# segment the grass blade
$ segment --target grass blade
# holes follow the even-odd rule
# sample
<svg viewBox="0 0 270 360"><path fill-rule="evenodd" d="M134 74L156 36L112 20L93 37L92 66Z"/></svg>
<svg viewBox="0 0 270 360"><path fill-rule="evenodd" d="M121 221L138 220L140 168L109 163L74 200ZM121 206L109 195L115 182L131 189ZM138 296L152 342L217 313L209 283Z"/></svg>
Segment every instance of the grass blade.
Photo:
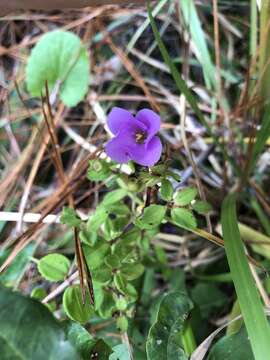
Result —
<svg viewBox="0 0 270 360"><path fill-rule="evenodd" d="M184 94L187 101L200 121L205 127L208 133L213 139L215 143L222 151L224 158L232 164L237 173L239 173L232 159L229 158L227 153L223 145L219 140L217 136L213 133L211 128L205 119L203 114L199 108L196 99L193 94L188 87L178 71L175 65L171 59L169 54L161 38L154 18L153 19L152 11L150 7L149 3L147 3L148 14L154 35L163 58L165 62L169 68L176 85L180 92Z"/></svg>
<svg viewBox="0 0 270 360"><path fill-rule="evenodd" d="M257 133L256 140L255 144L254 144L252 157L251 164L251 171L253 170L256 164L258 157L263 150L266 143L270 135L270 104L268 104L265 109L262 121L261 126Z"/></svg>
<svg viewBox="0 0 270 360"><path fill-rule="evenodd" d="M199 17L197 13L195 5L193 0L183 0L179 2L181 7L185 22L187 27L190 32L192 40L194 44L196 56L202 67L205 80L208 89L213 86L214 90L218 88L216 80L215 71L215 67L211 59L204 33L201 24Z"/></svg>
<svg viewBox="0 0 270 360"><path fill-rule="evenodd" d="M264 360L269 357L270 349L270 328L267 321L260 298L251 273L244 250L244 247L240 237L239 229L237 224L236 207L236 195L232 194L227 196L223 202L222 207L221 219L225 248L226 253L230 269L239 303L244 320L250 340L252 349L256 360Z"/></svg>
<svg viewBox="0 0 270 360"><path fill-rule="evenodd" d="M211 135L211 130L202 113L198 106L195 98L183 79L182 78L172 60L171 59L169 54L161 38L155 21L152 14L149 4L147 4L148 12L150 21L154 35L159 47L160 51L165 62L169 68L172 76L180 92L185 95L186 99L197 116L201 122L206 128Z"/></svg>

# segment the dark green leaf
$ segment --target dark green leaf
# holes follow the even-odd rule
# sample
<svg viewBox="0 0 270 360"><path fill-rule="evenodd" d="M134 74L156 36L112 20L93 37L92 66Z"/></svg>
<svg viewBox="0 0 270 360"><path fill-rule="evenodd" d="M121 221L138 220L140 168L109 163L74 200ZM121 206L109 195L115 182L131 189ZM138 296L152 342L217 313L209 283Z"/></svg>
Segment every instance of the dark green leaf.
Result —
<svg viewBox="0 0 270 360"><path fill-rule="evenodd" d="M53 316L46 306L42 305L39 301L25 297L17 293L0 286L0 316L1 320L0 333L0 338L1 360L79 360L79 356L71 343L65 339L65 334L61 325Z"/></svg>
<svg viewBox="0 0 270 360"><path fill-rule="evenodd" d="M208 360L254 360L254 357L245 327L242 327L240 331L235 334L222 337L212 348L209 355Z"/></svg>
<svg viewBox="0 0 270 360"><path fill-rule="evenodd" d="M187 358L182 347L181 336L183 329L184 322L192 308L192 304L187 295L181 292L172 292L166 295L165 295L160 304L156 321L150 329L146 345L147 359L152 360L187 360Z"/></svg>
<svg viewBox="0 0 270 360"><path fill-rule="evenodd" d="M160 191L160 195L163 200L167 201L171 201L173 193L173 187L170 181L166 179L163 179L161 183Z"/></svg>

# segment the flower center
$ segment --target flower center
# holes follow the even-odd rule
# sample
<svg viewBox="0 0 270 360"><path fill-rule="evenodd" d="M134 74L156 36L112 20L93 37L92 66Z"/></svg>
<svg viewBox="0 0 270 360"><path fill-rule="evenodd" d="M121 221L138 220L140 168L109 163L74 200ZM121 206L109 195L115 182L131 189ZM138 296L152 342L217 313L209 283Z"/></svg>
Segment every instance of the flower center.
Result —
<svg viewBox="0 0 270 360"><path fill-rule="evenodd" d="M139 131L135 133L135 139L136 143L143 144L145 141L147 137L147 133L142 131Z"/></svg>

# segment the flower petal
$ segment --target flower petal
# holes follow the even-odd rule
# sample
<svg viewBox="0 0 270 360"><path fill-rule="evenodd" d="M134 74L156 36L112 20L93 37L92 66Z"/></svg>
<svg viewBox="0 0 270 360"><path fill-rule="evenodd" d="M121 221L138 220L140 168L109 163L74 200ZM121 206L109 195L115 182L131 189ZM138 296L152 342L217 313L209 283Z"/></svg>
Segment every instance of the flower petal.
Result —
<svg viewBox="0 0 270 360"><path fill-rule="evenodd" d="M137 119L145 125L146 125L148 134L148 138L150 139L159 131L160 127L160 118L158 114L157 114L153 111L149 109L141 109L137 114L135 118Z"/></svg>
<svg viewBox="0 0 270 360"><path fill-rule="evenodd" d="M128 111L124 109L117 107L113 107L111 111L108 116L107 120L108 126L111 132L115 135L117 135L120 131L122 129L129 127L130 123L131 123L135 120L132 114Z"/></svg>
<svg viewBox="0 0 270 360"><path fill-rule="evenodd" d="M119 163L127 163L130 159L130 158L128 150L128 146L123 143L124 142L119 141L118 136L116 136L116 137L112 139L106 144L105 149L106 154L113 160Z"/></svg>
<svg viewBox="0 0 270 360"><path fill-rule="evenodd" d="M146 145L140 145L138 144L129 148L129 151L130 159L139 164L145 166L152 166L160 160L162 149L162 145L160 140L159 137L155 136L149 141L150 142Z"/></svg>

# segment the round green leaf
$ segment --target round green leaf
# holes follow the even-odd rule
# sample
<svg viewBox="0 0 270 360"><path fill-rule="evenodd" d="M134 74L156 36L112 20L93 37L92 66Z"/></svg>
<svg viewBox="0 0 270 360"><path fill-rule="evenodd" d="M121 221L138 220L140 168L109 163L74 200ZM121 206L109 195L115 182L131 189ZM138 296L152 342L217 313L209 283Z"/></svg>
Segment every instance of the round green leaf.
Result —
<svg viewBox="0 0 270 360"><path fill-rule="evenodd" d="M38 263L38 269L41 275L46 279L50 281L59 281L64 280L68 273L70 265L70 262L68 258L61 254L50 254L48 255L43 257Z"/></svg>
<svg viewBox="0 0 270 360"><path fill-rule="evenodd" d="M175 223L181 227L188 228L196 228L197 224L196 219L191 211L188 210L184 208L174 208L171 213L172 219Z"/></svg>
<svg viewBox="0 0 270 360"><path fill-rule="evenodd" d="M44 34L33 49L29 58L26 70L26 79L27 87L32 96L39 96L44 92L46 80L48 83L50 92L59 86L60 97L64 104L72 107L82 100L88 89L89 77L89 59L86 50L82 44L79 37L71 32L59 30L55 30Z"/></svg>
<svg viewBox="0 0 270 360"><path fill-rule="evenodd" d="M174 199L175 204L181 206L185 206L191 203L192 199L193 201L197 195L198 192L196 188L192 187L188 187L190 188L186 188L177 192Z"/></svg>
<svg viewBox="0 0 270 360"><path fill-rule="evenodd" d="M81 290L79 285L75 285L66 289L63 296L63 307L65 312L72 320L77 321L82 324L84 324L89 320L91 316L94 312L93 306L90 304L90 300L88 292L87 294L85 304L83 304Z"/></svg>

